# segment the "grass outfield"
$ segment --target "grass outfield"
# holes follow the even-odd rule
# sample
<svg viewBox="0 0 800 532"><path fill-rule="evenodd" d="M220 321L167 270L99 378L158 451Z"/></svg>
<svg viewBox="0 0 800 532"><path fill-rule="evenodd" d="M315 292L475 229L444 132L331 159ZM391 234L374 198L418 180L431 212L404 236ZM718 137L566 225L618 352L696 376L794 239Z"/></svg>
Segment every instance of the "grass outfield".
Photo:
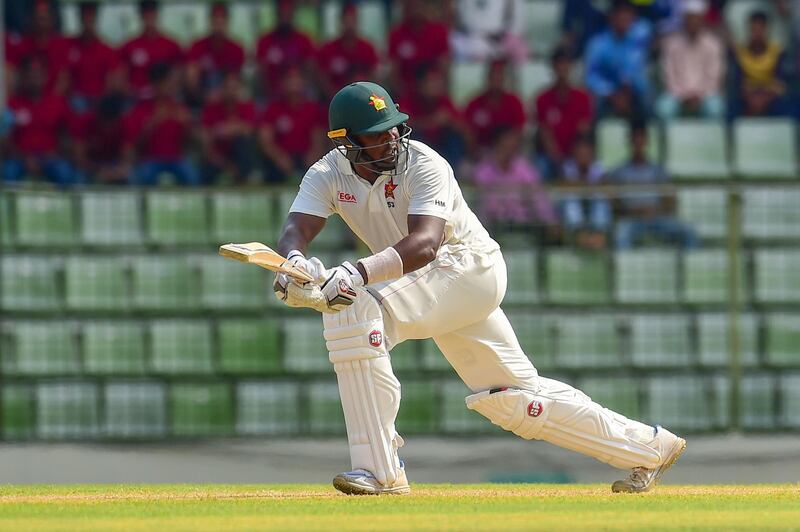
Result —
<svg viewBox="0 0 800 532"><path fill-rule="evenodd" d="M323 485L296 485L58 486L0 487L0 530L134 530L185 531L238 529L281 530L468 530L643 529L800 530L800 485L709 486L661 486L651 493L639 495L611 494L607 485L415 485L410 496L346 497Z"/></svg>

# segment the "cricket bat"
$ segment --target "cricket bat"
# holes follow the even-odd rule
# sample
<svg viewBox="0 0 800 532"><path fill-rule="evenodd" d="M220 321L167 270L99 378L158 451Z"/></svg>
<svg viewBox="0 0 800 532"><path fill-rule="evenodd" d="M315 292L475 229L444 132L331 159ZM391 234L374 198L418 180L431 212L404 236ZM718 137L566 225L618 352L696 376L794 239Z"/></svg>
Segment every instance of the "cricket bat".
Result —
<svg viewBox="0 0 800 532"><path fill-rule="evenodd" d="M313 282L313 278L309 274L290 263L282 256L264 244L259 242L252 242L248 243L240 244L231 243L219 246L219 254L225 257L242 262L253 264L272 271L285 273L300 282Z"/></svg>

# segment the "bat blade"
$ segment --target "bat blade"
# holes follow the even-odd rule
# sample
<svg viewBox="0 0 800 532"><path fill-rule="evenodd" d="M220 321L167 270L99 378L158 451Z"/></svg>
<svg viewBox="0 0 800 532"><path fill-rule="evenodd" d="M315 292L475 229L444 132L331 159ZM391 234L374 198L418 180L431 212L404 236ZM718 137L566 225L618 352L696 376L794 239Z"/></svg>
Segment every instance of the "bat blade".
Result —
<svg viewBox="0 0 800 532"><path fill-rule="evenodd" d="M297 268L276 252L264 244L259 242L251 242L242 244L231 243L220 246L219 250L219 254L227 258L247 263L254 264L266 269L277 272L282 272L301 282L313 282L313 278L306 272Z"/></svg>

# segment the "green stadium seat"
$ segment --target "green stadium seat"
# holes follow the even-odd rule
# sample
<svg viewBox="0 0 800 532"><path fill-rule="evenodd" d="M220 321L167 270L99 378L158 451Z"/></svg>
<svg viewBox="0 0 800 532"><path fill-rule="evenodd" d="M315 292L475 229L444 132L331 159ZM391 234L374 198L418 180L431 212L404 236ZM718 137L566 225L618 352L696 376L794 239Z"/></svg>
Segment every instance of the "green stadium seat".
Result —
<svg viewBox="0 0 800 532"><path fill-rule="evenodd" d="M147 369L145 350L145 339L144 328L141 323L128 321L92 321L83 324L82 337L84 369L86 373L100 375L137 375L145 373Z"/></svg>
<svg viewBox="0 0 800 532"><path fill-rule="evenodd" d="M257 374L281 372L281 328L280 323L276 318L270 319L233 319L221 320L218 324L219 355L220 371L227 373Z"/></svg>
<svg viewBox="0 0 800 532"><path fill-rule="evenodd" d="M740 118L733 124L734 171L737 175L753 178L797 178L797 155L796 151L797 133L793 119L785 118Z"/></svg>
<svg viewBox="0 0 800 532"><path fill-rule="evenodd" d="M699 356L701 365L715 367L728 367L731 356L728 335L728 317L724 314L701 314L697 320ZM752 367L758 365L758 327L755 316L751 314L745 314L740 316L738 331L740 347L740 363L746 367Z"/></svg>
<svg viewBox="0 0 800 532"><path fill-rule="evenodd" d="M384 3L379 0L365 0L357 3L358 25L358 31L361 36L371 42L379 50L386 49L388 32L386 26L386 16ZM326 40L334 39L340 35L341 27L341 3L337 0L328 0L322 4L322 26L321 37Z"/></svg>
<svg viewBox="0 0 800 532"><path fill-rule="evenodd" d="M236 391L237 397L236 431L237 435L294 435L300 432L300 423L303 418L299 410L299 403L298 384L294 382L273 382L248 381L238 383Z"/></svg>
<svg viewBox="0 0 800 532"><path fill-rule="evenodd" d="M235 2L229 5L229 27L230 35L236 40L247 50L255 50L256 44L258 37L256 18L256 13L254 10L254 4L250 3Z"/></svg>
<svg viewBox="0 0 800 532"><path fill-rule="evenodd" d="M98 13L98 31L103 38L111 45L117 46L122 44L129 39L137 35L141 30L141 22L137 7L135 3L126 3L104 2Z"/></svg>
<svg viewBox="0 0 800 532"><path fill-rule="evenodd" d="M677 255L675 251L659 250L638 250L636 251L623 251L615 253L615 291L617 301L623 303L674 303L677 298Z"/></svg>
<svg viewBox="0 0 800 532"><path fill-rule="evenodd" d="M780 377L780 395L781 399L780 408L780 423L783 428L800 428L800 374L785 374Z"/></svg>
<svg viewBox="0 0 800 532"><path fill-rule="evenodd" d="M768 363L773 366L791 366L800 367L800 323L800 313L775 313L766 315L766 351Z"/></svg>
<svg viewBox="0 0 800 532"><path fill-rule="evenodd" d="M105 414L106 423L105 430L106 435L113 438L160 438L166 436L167 432L166 407L166 394L165 385L159 382L111 382L106 384L104 396Z"/></svg>
<svg viewBox="0 0 800 532"><path fill-rule="evenodd" d="M306 34L314 40L318 40L321 25L317 11L317 6L301 4L296 8L293 21L296 28ZM259 3L257 15L258 24L260 33L265 33L273 30L277 22L277 11L275 3Z"/></svg>
<svg viewBox="0 0 800 532"><path fill-rule="evenodd" d="M582 253L571 251L552 251L547 254L546 262L549 298L551 302L562 304L601 303L609 301L608 270L605 258L601 253Z"/></svg>
<svg viewBox="0 0 800 532"><path fill-rule="evenodd" d="M672 175L678 178L720 179L729 177L729 169L726 152L726 135L723 123L711 120L677 119L669 122L665 125L666 145L666 170Z"/></svg>
<svg viewBox="0 0 800 532"><path fill-rule="evenodd" d="M482 433L492 432L498 434L502 429L496 427L487 419L480 414L467 408L465 402L465 398L472 393L459 379L440 381L437 385L440 393L439 406L439 427L442 432L451 434Z"/></svg>
<svg viewBox="0 0 800 532"><path fill-rule="evenodd" d="M529 250L518 249L505 251L503 253L507 269L508 287L504 301L505 304L529 303L537 302L539 294L537 252Z"/></svg>
<svg viewBox="0 0 800 532"><path fill-rule="evenodd" d="M747 187L743 192L743 236L747 238L768 240L781 239L797 239L800 225L800 209L796 206L800 205L800 188L781 188L777 187L763 188Z"/></svg>
<svg viewBox="0 0 800 532"><path fill-rule="evenodd" d="M691 363L690 355L692 351L689 334L689 321L687 315L637 315L630 318L631 341L631 354L632 362L635 366L646 367L684 367Z"/></svg>
<svg viewBox="0 0 800 532"><path fill-rule="evenodd" d="M36 426L34 389L30 385L22 384L4 384L0 393L0 433L5 441L32 439L35 435Z"/></svg>
<svg viewBox="0 0 800 532"><path fill-rule="evenodd" d="M708 390L711 385L710 380L695 376L661 376L650 378L647 383L647 390L649 409L649 414L645 416L646 423L659 424L669 428L674 431L683 430L708 430L716 427L722 414L718 410L717 403L709 400Z"/></svg>
<svg viewBox="0 0 800 532"><path fill-rule="evenodd" d="M556 331L555 318L548 314L539 314L528 311L516 310L507 312L507 316L515 332L522 349L537 369L547 369L555 367L556 346Z"/></svg>
<svg viewBox="0 0 800 532"><path fill-rule="evenodd" d="M328 357L328 353L323 334L322 320L318 315L311 317L296 317L286 318L283 322L283 362L285 371L301 373L306 372L330 372L332 367Z"/></svg>
<svg viewBox="0 0 800 532"><path fill-rule="evenodd" d="M684 292L683 297L686 302L697 304L718 303L727 302L729 298L728 291L729 277L728 258L727 251L720 249L708 249L686 252L684 256ZM740 288L739 295L740 301L744 301L748 293L748 286L746 282L746 264L745 257L740 255L739 273L740 277L739 284Z"/></svg>
<svg viewBox="0 0 800 532"><path fill-rule="evenodd" d="M9 246L11 246L13 240L12 225L11 202L11 195L0 192L0 250Z"/></svg>
<svg viewBox="0 0 800 532"><path fill-rule="evenodd" d="M402 385L402 397L395 428L402 434L409 433L433 433L437 427L438 399L435 383L428 380L403 380Z"/></svg>
<svg viewBox="0 0 800 532"><path fill-rule="evenodd" d="M474 98L486 89L487 67L485 63L479 62L454 62L450 68L450 97L454 104L459 107L465 106Z"/></svg>
<svg viewBox="0 0 800 532"><path fill-rule="evenodd" d="M420 359L420 367L425 370L436 371L452 371L451 366L441 351L432 339L428 340L418 340Z"/></svg>
<svg viewBox="0 0 800 532"><path fill-rule="evenodd" d="M519 65L514 68L515 82L515 91L520 98L525 102L532 102L538 94L549 86L553 80L553 75L552 68L549 61L535 60L529 60L524 63Z"/></svg>
<svg viewBox="0 0 800 532"><path fill-rule="evenodd" d="M242 243L256 241L269 244L277 241L280 229L280 223L276 220L274 203L272 195L264 192L216 192L211 195L212 207L212 230L213 238L220 244L229 242Z"/></svg>
<svg viewBox="0 0 800 532"><path fill-rule="evenodd" d="M202 291L202 308L219 310L240 309L260 309L277 300L274 296L271 287L273 274L255 266L250 266L224 259L217 255L203 257L199 259Z"/></svg>
<svg viewBox="0 0 800 532"><path fill-rule="evenodd" d="M776 385L773 376L765 374L743 375L740 389L741 397L739 402L742 427L748 429L764 430L776 428L776 414L775 407Z"/></svg>
<svg viewBox="0 0 800 532"><path fill-rule="evenodd" d="M623 119L601 119L597 125L597 155L604 168L612 170L628 161L630 156L629 141L629 124ZM654 161L661 161L660 129L652 122L648 127L648 139L647 156Z"/></svg>
<svg viewBox="0 0 800 532"><path fill-rule="evenodd" d="M524 29L522 34L528 38L530 47L536 55L548 57L560 38L562 3L556 0L526 0L523 5Z"/></svg>
<svg viewBox="0 0 800 532"><path fill-rule="evenodd" d="M159 8L159 20L161 28L174 38L183 46L187 46L197 39L208 34L209 30L209 19L208 8L205 2L195 3L176 3L166 2Z"/></svg>
<svg viewBox="0 0 800 532"><path fill-rule="evenodd" d="M167 256L153 255L136 257L132 260L133 276L133 305L135 309L152 311L163 310L198 310L200 302L196 270L191 267L189 256Z"/></svg>
<svg viewBox="0 0 800 532"><path fill-rule="evenodd" d="M76 240L76 219L73 206L73 200L71 195L61 192L55 193L20 193L15 195L16 245L27 246L66 247L74 244Z"/></svg>
<svg viewBox="0 0 800 532"><path fill-rule="evenodd" d="M46 439L80 439L95 438L100 434L99 419L99 396L97 385L92 382L42 382L37 385L36 416L38 438Z"/></svg>
<svg viewBox="0 0 800 532"><path fill-rule="evenodd" d="M622 377L603 378L589 377L580 381L578 388L600 405L632 419L640 419L640 404L639 397L640 381L634 378Z"/></svg>
<svg viewBox="0 0 800 532"><path fill-rule="evenodd" d="M337 384L334 380L319 381L309 383L307 388L308 398L308 415L309 433L314 434L343 434L346 430L345 421Z"/></svg>
<svg viewBox="0 0 800 532"><path fill-rule="evenodd" d="M231 389L228 384L220 382L210 383L177 383L172 385L169 397L169 409L172 435L182 437L222 437L231 435L234 428L234 409Z"/></svg>
<svg viewBox="0 0 800 532"><path fill-rule="evenodd" d="M156 373L177 375L188 374L206 374L211 373L213 368L212 357L212 335L207 321L169 320L158 320L150 324L150 336L152 344L152 368Z"/></svg>
<svg viewBox="0 0 800 532"><path fill-rule="evenodd" d="M117 257L75 256L71 256L65 260L65 303L67 308L71 310L95 310L118 311L127 310L129 302L127 277L123 261Z"/></svg>
<svg viewBox="0 0 800 532"><path fill-rule="evenodd" d="M783 303L800 302L800 249L766 249L756 251L755 256L755 291L756 299L760 302L778 302Z"/></svg>
<svg viewBox="0 0 800 532"><path fill-rule="evenodd" d="M559 367L579 368L598 367L620 367L620 345L617 333L617 325L614 317L606 315L588 315L586 316L565 316L558 319L558 329L559 329L557 362Z"/></svg>
<svg viewBox="0 0 800 532"><path fill-rule="evenodd" d="M57 279L58 266L56 260L51 258L28 256L8 256L0 258L0 308L9 311L51 311L58 310L61 306L61 301Z"/></svg>
<svg viewBox="0 0 800 532"><path fill-rule="evenodd" d="M693 187L689 189L678 190L678 217L692 227L700 237L705 238L723 239L727 234L727 199L724 189L715 188Z"/></svg>
<svg viewBox="0 0 800 532"><path fill-rule="evenodd" d="M5 330L11 339L9 350L2 350L2 369L4 374L11 375L72 375L81 372L80 359L77 347L77 338L75 325L69 322L25 322L7 323Z"/></svg>
<svg viewBox="0 0 800 532"><path fill-rule="evenodd" d="M426 340L406 340L400 344L392 347L390 353L392 366L395 371L413 371L417 369L421 366L424 354L424 350L429 349Z"/></svg>
<svg viewBox="0 0 800 532"><path fill-rule="evenodd" d="M130 192L83 192L80 197L82 224L82 240L84 244L91 246L113 246L117 247L141 244L143 240L142 227L141 197L137 194Z"/></svg>
<svg viewBox="0 0 800 532"><path fill-rule="evenodd" d="M209 225L206 204L206 198L205 193L180 191L159 191L148 192L146 198L147 220L147 230L150 241L160 245L203 245L209 242Z"/></svg>

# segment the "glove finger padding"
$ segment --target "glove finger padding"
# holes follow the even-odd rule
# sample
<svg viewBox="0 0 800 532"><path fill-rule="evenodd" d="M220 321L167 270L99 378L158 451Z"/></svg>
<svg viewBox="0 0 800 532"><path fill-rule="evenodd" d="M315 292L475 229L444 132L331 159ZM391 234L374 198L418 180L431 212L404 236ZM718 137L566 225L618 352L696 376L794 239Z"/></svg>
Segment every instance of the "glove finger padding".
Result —
<svg viewBox="0 0 800 532"><path fill-rule="evenodd" d="M329 306L332 311L337 312L353 304L357 297L356 286L363 286L363 279L358 271L350 262L345 262L341 265L328 271L328 275L321 287L322 292L326 298Z"/></svg>
<svg viewBox="0 0 800 532"><path fill-rule="evenodd" d="M320 312L327 313L332 313L337 311L330 308L328 301L318 285L311 283L301 285L291 282L286 286L286 298L284 302L288 307L303 308L311 308Z"/></svg>

